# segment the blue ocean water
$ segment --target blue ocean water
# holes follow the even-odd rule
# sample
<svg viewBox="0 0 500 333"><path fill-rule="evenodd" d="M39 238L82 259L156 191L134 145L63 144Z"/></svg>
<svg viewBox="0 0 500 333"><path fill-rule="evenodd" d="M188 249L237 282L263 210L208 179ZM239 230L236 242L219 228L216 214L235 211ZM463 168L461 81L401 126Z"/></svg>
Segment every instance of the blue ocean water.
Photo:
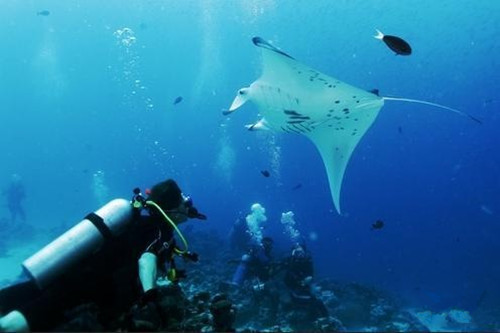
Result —
<svg viewBox="0 0 500 333"><path fill-rule="evenodd" d="M0 117L1 185L6 188L13 173L21 174L27 193L25 204L28 223L42 230L70 226L111 198L131 196L133 187L145 188L165 178L174 177L210 220L191 224L226 234L237 217L248 214L251 204L259 202L266 208L268 220L265 232L275 237L283 250L290 246L279 221L282 212L292 210L315 258L318 275L375 285L403 296L417 306L436 310L457 307L473 311L484 295L497 304L500 297L500 242L500 148L497 128L500 122L499 32L500 2L491 0L326 1L226 1L218 0L166 1L36 1L0 0ZM482 125L445 111L421 105L387 102L375 123L356 148L345 174L341 198L343 216L337 214L333 206L323 163L313 144L301 136L246 131L244 126L259 119L255 105L246 105L228 118L221 114L231 103L238 89L252 83L261 73L260 51L250 42L253 35L268 39L303 63L359 88L380 90L381 95L422 99L460 109L482 120ZM376 29L408 39L414 51L410 57L397 56L373 36ZM371 224L381 218L386 224L382 230L371 230ZM23 245L27 240L20 238L4 240L10 246ZM0 206L0 217L9 217L7 208ZM270 170L271 178L263 177L260 170ZM41 10L51 11L48 16L36 14ZM179 95L184 100L173 105Z"/></svg>

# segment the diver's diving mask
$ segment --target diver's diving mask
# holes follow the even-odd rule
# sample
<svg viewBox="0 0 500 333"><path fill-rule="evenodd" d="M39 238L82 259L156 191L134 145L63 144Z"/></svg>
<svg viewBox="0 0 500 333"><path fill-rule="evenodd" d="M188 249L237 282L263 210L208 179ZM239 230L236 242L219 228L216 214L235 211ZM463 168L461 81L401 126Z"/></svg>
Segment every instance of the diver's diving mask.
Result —
<svg viewBox="0 0 500 333"><path fill-rule="evenodd" d="M172 210L168 211L169 215L175 220L177 224L185 222L189 218L195 218L205 220L206 216L198 212L198 210L193 206L193 202L192 197L182 194L182 202L177 209Z"/></svg>

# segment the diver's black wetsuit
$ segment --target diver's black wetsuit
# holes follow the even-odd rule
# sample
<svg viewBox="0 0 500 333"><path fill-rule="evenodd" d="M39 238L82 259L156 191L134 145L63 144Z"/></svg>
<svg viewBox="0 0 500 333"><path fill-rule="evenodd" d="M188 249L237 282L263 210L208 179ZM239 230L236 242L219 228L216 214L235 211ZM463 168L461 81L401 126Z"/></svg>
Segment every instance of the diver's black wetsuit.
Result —
<svg viewBox="0 0 500 333"><path fill-rule="evenodd" d="M296 255L293 254L284 261L283 269L285 269L284 283L290 291L291 303L286 307L290 310L305 310L312 322L318 318L328 316L328 311L323 302L312 294L310 286L305 280L308 277L313 277L314 273L314 267L311 255L307 252L298 251Z"/></svg>
<svg viewBox="0 0 500 333"><path fill-rule="evenodd" d="M5 313L14 310L19 310L26 318L32 331L45 331L53 329L55 325L63 320L65 312L81 304L94 303L99 307L102 321L106 322L126 311L139 299L141 292L138 276L138 260L144 251L150 251L157 255L161 264L171 256L172 247L167 247L173 243L173 233L171 227L160 218L137 215L127 229L119 236L105 243L102 248L70 270L61 274L51 285L41 291L34 285L33 281L27 284L8 287L0 291L0 312Z"/></svg>
<svg viewBox="0 0 500 333"><path fill-rule="evenodd" d="M310 293L309 286L303 283L304 279L310 276L311 278L314 274L314 271L312 258L309 254L305 254L300 257L291 256L286 259L284 265L285 271L284 282L287 287L293 292L299 295L307 295Z"/></svg>

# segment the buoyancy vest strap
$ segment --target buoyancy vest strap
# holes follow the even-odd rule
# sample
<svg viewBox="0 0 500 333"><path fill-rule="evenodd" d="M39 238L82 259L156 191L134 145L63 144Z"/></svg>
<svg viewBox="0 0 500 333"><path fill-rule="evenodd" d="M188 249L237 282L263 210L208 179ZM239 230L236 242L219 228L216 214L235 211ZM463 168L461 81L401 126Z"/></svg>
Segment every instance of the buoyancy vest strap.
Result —
<svg viewBox="0 0 500 333"><path fill-rule="evenodd" d="M93 223L106 240L108 240L112 238L113 237L111 231L108 226L104 223L104 221L101 217L96 214L92 212L88 214L85 218L86 219Z"/></svg>

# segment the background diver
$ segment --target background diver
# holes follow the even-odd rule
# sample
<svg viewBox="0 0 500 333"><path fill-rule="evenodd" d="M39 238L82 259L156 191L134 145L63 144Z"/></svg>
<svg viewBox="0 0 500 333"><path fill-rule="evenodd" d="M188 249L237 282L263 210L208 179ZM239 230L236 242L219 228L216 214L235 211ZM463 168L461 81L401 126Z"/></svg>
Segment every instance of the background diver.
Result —
<svg viewBox="0 0 500 333"><path fill-rule="evenodd" d="M257 308L265 310L266 315L259 318L263 322L272 323L276 322L279 308L279 300L280 296L273 280L275 276L277 266L272 255L273 245L273 239L269 237L263 237L259 245L251 247L249 251L243 255L235 272L232 279L231 284L236 287L241 287L240 291L250 296L252 304ZM249 289L245 281L251 282L251 288Z"/></svg>
<svg viewBox="0 0 500 333"><path fill-rule="evenodd" d="M263 237L260 245L251 247L247 253L243 255L239 264L232 278L232 285L241 286L246 279L256 278L261 282L266 282L270 277L270 271L273 266L273 260L272 256L273 242L272 238L268 237Z"/></svg>
<svg viewBox="0 0 500 333"><path fill-rule="evenodd" d="M314 274L314 268L312 256L307 250L305 244L296 243L292 248L291 254L282 261L280 269L284 271L284 277L283 281L289 292L289 299L284 308L289 311L301 312L302 316L294 316L301 319L297 322L294 322L295 327L300 330L307 329L307 324L316 320L319 318L328 316L328 310L322 301L313 295L311 288Z"/></svg>
<svg viewBox="0 0 500 333"><path fill-rule="evenodd" d="M13 174L11 177L11 180L7 188L3 189L3 194L6 198L7 207L10 213L12 223L15 223L18 217L24 222L26 221L26 217L24 209L22 205L22 201L24 200L26 195L24 185L21 176L17 174Z"/></svg>

